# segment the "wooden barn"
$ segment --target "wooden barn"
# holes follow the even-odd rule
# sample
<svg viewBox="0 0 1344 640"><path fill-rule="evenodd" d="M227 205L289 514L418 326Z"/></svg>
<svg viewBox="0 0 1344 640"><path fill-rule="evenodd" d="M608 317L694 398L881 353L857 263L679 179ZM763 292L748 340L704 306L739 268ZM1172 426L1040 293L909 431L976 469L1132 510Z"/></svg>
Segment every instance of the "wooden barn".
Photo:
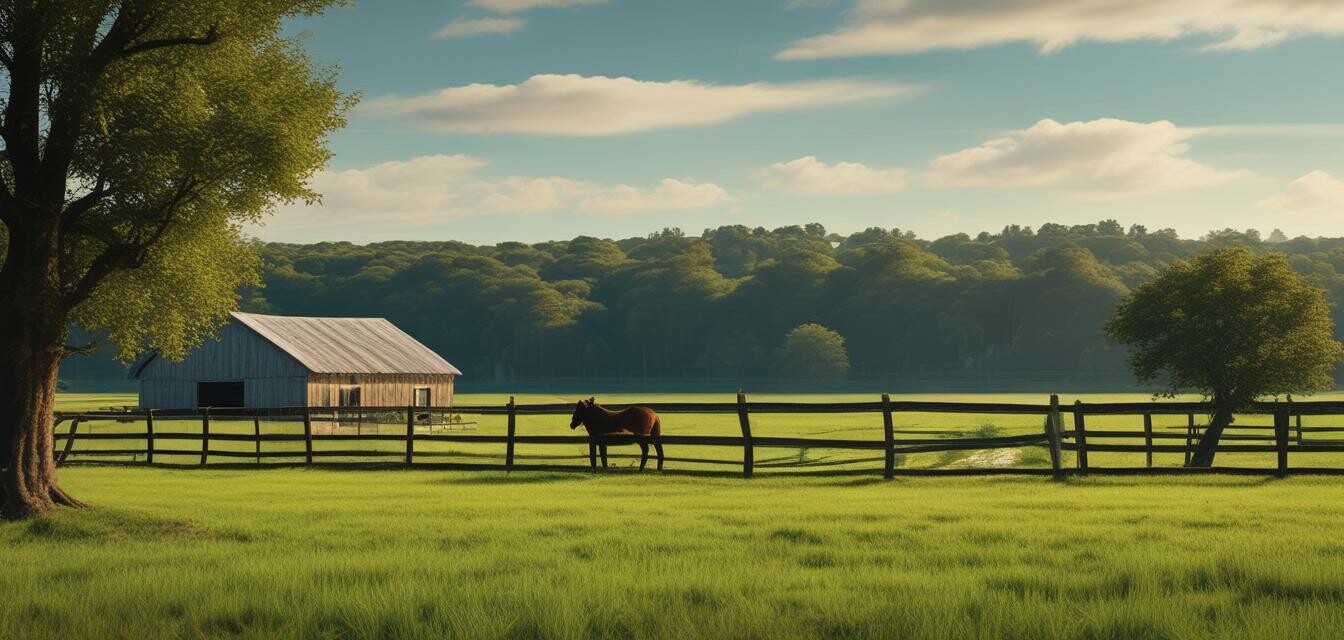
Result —
<svg viewBox="0 0 1344 640"><path fill-rule="evenodd" d="M153 354L139 361L130 374L139 381L141 407L149 409L211 407L273 408L306 406L323 407L358 407L451 406L455 379L462 372L384 318L311 318L235 313L216 341L207 342L178 364Z"/></svg>

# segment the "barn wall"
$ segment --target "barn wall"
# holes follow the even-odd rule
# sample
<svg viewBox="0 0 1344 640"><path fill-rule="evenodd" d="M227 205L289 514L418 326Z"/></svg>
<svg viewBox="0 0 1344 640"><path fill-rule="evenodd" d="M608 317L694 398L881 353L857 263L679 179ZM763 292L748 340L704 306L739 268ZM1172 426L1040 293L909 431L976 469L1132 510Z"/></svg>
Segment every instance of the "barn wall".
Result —
<svg viewBox="0 0 1344 640"><path fill-rule="evenodd" d="M307 394L310 406L337 406L339 402L339 391L342 386L356 385L361 388L361 406L401 407L412 403L414 388L428 386L431 390L431 405L438 407L452 406L455 376L447 375L382 374L309 374Z"/></svg>
<svg viewBox="0 0 1344 640"><path fill-rule="evenodd" d="M244 380L247 407L303 406L305 402L307 371L293 358L253 332L234 321L222 329L218 340L207 341L180 363L173 363L163 358L155 358L140 373L140 406L147 408L188 408L197 406L196 382Z"/></svg>
<svg viewBox="0 0 1344 640"><path fill-rule="evenodd" d="M260 408L293 407L305 405L306 375L280 378L244 378L246 406ZM197 406L197 380L177 380L158 379L140 381L140 406L146 408L193 408Z"/></svg>
<svg viewBox="0 0 1344 640"><path fill-rule="evenodd" d="M306 384L307 380L306 376L300 376L277 378L251 378L245 379L245 387L246 403L248 407L267 408L306 406Z"/></svg>

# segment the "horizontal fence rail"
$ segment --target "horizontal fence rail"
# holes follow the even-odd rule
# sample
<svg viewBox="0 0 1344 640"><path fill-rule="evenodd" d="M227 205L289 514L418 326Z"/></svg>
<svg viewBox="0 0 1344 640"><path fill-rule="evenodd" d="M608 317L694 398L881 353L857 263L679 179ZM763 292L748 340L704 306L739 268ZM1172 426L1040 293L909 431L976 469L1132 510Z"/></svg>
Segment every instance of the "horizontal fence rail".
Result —
<svg viewBox="0 0 1344 640"><path fill-rule="evenodd" d="M1187 402L1060 403L1057 395L1042 404L894 401L885 393L878 401L826 403L748 402L744 393L731 402L641 404L663 415L737 415L740 432L729 435L671 434L651 437L622 434L601 436L518 433L518 416L570 416L574 404L465 405L446 407L280 407L274 408L128 409L57 413L53 455L59 464L130 456L146 464L163 464L166 457L239 463L319 464L333 458L386 463L440 462L449 457L490 457L482 454L417 449L416 443L472 443L503 447L503 470L517 466L516 445L587 445L591 467L596 467L595 449L601 445L606 466L605 446L656 443L670 447L720 447L740 450L742 461L668 456L668 462L740 466L743 477L752 477L755 468L822 467L881 461L885 479L900 474L950 474L1014 473L1047 474L1056 478L1085 473L1206 472L1210 470L1154 467L1154 454L1182 454L1187 465L1208 427L1196 419L1210 414L1210 404ZM1344 402L1292 402L1257 403L1239 415L1271 417L1273 424L1233 424L1226 427L1217 449L1218 453L1274 453L1274 467L1258 468L1221 467L1213 470L1284 475L1291 472L1344 473L1344 463L1339 467L1288 467L1291 453L1344 453L1344 436L1329 440L1329 433L1344 433L1344 427L1302 426L1302 416L1344 416ZM753 435L752 416L768 414L871 414L881 416L880 429L874 421L872 439ZM913 454L1039 448L1047 450L1049 467L1002 466L935 469L898 469L898 457ZM985 416L1039 416L1041 427L1029 433L1002 436L965 430L898 428L898 418L907 414L973 414ZM793 462L780 458L757 459L757 449L790 449L805 451L812 448L880 452L879 457L834 461ZM500 434L473 433L463 416L504 416L507 428ZM1092 454L1145 454L1143 467L1092 465ZM143 430L92 433L80 425L105 422L144 425ZM1112 422L1126 416L1137 418L1132 428L1090 427L1088 417L1103 417ZM76 442L141 443L139 447L76 448ZM1185 425L1154 428L1153 417L1185 416ZM405 448L373 450L356 446L363 443L403 443ZM224 432L223 425L251 423L251 433ZM211 447L211 443L253 443L252 450ZM366 424L375 427L397 426L395 433L363 433ZM263 432L262 422L285 424L285 433ZM200 431L180 431L182 421L199 422ZM576 456L533 456L535 460L563 460ZM263 445L287 444L295 448L264 450ZM1072 466L1063 457L1072 453Z"/></svg>

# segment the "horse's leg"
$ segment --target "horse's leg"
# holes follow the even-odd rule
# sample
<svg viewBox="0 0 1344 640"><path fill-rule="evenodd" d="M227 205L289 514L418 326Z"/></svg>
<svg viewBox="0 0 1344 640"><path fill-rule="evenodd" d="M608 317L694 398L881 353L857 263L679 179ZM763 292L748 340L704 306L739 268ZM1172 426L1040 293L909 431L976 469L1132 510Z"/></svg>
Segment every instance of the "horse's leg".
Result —
<svg viewBox="0 0 1344 640"><path fill-rule="evenodd" d="M649 449L647 443L641 438L638 443L641 450L640 471L644 470L647 462Z"/></svg>
<svg viewBox="0 0 1344 640"><path fill-rule="evenodd" d="M605 444L600 444L600 452L602 463L603 468L608 468L608 446Z"/></svg>
<svg viewBox="0 0 1344 640"><path fill-rule="evenodd" d="M657 468L659 471L663 470L664 456L663 448L660 439L654 438L653 444L656 450L658 460L657 464Z"/></svg>
<svg viewBox="0 0 1344 640"><path fill-rule="evenodd" d="M590 468L591 466L592 471L596 472L596 450L597 446L595 441L590 439L589 446Z"/></svg>

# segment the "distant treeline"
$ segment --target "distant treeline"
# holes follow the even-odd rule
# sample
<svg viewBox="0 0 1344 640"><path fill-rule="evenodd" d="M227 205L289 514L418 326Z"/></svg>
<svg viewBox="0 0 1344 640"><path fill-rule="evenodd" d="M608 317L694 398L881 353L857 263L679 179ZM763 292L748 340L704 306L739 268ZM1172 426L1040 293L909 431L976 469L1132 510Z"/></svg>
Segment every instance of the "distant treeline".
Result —
<svg viewBox="0 0 1344 640"><path fill-rule="evenodd" d="M1344 238L1288 240L1277 232L1266 241L1255 231L1217 231L1197 240L1108 220L1086 225L1009 226L1000 233L958 234L928 242L902 230L873 228L847 236L830 234L819 224L773 229L725 226L691 237L673 228L642 238L611 240L588 237L535 244L508 242L486 247L453 242L257 244L265 263L264 289L244 292L244 310L293 315L386 317L463 369L468 381L501 383L534 379L807 379L811 372L778 366L776 351L791 328L814 322L840 332L846 343L854 379L916 379L920 376L1074 374L1083 379L1124 379L1124 352L1099 334L1119 298L1167 264L1231 242L1290 254L1293 267L1327 290L1332 300L1344 300ZM108 364L90 360L67 367L66 378L99 377Z"/></svg>

